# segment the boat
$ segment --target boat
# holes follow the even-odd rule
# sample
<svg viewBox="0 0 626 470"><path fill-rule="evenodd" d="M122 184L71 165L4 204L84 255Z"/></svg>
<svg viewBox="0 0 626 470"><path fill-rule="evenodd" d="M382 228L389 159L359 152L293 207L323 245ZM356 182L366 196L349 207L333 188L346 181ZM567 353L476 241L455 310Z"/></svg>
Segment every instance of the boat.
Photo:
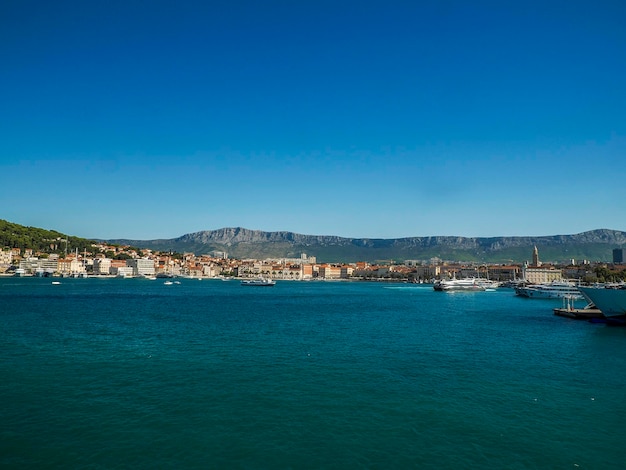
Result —
<svg viewBox="0 0 626 470"><path fill-rule="evenodd" d="M490 289L495 289L500 284L497 282L482 278L465 278L459 279L454 278L448 279L437 280L432 287L437 291L484 291Z"/></svg>
<svg viewBox="0 0 626 470"><path fill-rule="evenodd" d="M527 284L526 281L518 279L512 279L514 280L509 280L501 283L499 287L507 288L511 288L522 287Z"/></svg>
<svg viewBox="0 0 626 470"><path fill-rule="evenodd" d="M550 283L540 284L531 284L515 287L515 294L524 297L542 299L549 299L569 297L574 300L579 300L583 299L583 296L578 289L578 287L574 282L568 281L559 281L555 280Z"/></svg>
<svg viewBox="0 0 626 470"><path fill-rule="evenodd" d="M241 285L246 286L274 286L276 283L276 281L270 279L262 278L258 278L256 279L251 279L243 280L241 281Z"/></svg>
<svg viewBox="0 0 626 470"><path fill-rule="evenodd" d="M588 301L593 303L602 313L606 317L626 317L626 288L598 287L579 287L579 289L582 294Z"/></svg>

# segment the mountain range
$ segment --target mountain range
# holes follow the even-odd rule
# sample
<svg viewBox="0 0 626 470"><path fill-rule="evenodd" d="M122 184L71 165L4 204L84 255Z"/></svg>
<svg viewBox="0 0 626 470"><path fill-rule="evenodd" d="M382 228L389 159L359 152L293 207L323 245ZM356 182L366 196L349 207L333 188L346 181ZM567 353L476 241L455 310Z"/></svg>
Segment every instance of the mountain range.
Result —
<svg viewBox="0 0 626 470"><path fill-rule="evenodd" d="M302 253L316 257L318 262L353 262L360 261L375 262L388 261L401 262L407 260L427 261L433 258L451 261L500 263L520 263L531 259L534 246L538 248L541 260L545 262L568 263L573 259L579 263L583 260L612 262L612 250L626 245L626 232L607 229L599 229L571 235L492 237L465 237L443 236L415 237L388 239L360 238L348 238L336 236L306 235L286 231L268 232L237 227L191 233L173 239L133 240L120 239L107 241L111 243L124 244L161 251L192 252L198 255L216 251L228 253L229 257L238 259L299 258Z"/></svg>

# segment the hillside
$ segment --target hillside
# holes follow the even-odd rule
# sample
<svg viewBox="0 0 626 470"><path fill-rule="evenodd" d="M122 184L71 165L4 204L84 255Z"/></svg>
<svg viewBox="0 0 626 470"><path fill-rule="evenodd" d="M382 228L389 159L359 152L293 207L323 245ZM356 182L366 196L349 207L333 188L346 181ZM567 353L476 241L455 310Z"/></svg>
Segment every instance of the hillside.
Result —
<svg viewBox="0 0 626 470"><path fill-rule="evenodd" d="M198 254L207 254L213 251L224 251L234 258L264 258L299 257L303 252L321 262L389 261L426 260L434 258L472 262L506 263L511 262L520 263L530 259L534 245L538 247L541 260L553 262L565 262L569 260L612 261L612 249L626 245L626 232L606 229L599 229L572 235L539 236L535 237L501 237L479 238L440 236L390 239L346 238L335 236L304 235L291 232L267 232L242 228L224 228L216 230L196 232L173 239L149 240L110 240L109 242L167 251L190 252Z"/></svg>
<svg viewBox="0 0 626 470"><path fill-rule="evenodd" d="M567 263L570 259L611 262L613 248L626 246L626 232L606 229L599 229L572 235L539 236L535 237L498 237L482 238L439 236L389 239L349 238L334 236L307 235L284 231L270 232L240 228L223 228L216 230L195 232L172 239L142 240L109 240L107 242L163 251L190 252L197 254L208 254L214 251L227 252L229 257L238 259L297 258L303 253L316 257L319 262L353 262L357 261L380 262L412 260L427 261L433 258L451 261L498 263L521 263L531 258L533 246L538 246L541 260L546 262ZM0 245L9 248L29 248L46 253L63 253L67 239L68 250L91 251L94 241L66 235L56 231L24 226L0 220Z"/></svg>
<svg viewBox="0 0 626 470"><path fill-rule="evenodd" d="M73 251L77 249L82 252L83 250L91 251L91 246L94 241L68 235L52 230L48 230L34 227L24 226L6 221L0 219L0 247L5 248L28 248L32 249L36 252L47 253L61 253L66 250Z"/></svg>

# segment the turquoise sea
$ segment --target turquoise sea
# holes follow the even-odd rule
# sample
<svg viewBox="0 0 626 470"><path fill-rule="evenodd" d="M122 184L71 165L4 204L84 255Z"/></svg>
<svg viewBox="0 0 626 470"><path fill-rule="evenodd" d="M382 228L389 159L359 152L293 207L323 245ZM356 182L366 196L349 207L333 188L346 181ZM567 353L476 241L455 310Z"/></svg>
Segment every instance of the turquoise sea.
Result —
<svg viewBox="0 0 626 470"><path fill-rule="evenodd" d="M1 278L0 283L0 468L226 468L262 469L345 468L622 469L626 464L626 329L556 317L551 310L561 302L518 298L509 290L473 293L436 293L431 286L357 282L280 282L274 287L245 287L234 281L180 279L180 284L164 285L163 281L108 279L59 279L61 285L53 285L51 279Z"/></svg>

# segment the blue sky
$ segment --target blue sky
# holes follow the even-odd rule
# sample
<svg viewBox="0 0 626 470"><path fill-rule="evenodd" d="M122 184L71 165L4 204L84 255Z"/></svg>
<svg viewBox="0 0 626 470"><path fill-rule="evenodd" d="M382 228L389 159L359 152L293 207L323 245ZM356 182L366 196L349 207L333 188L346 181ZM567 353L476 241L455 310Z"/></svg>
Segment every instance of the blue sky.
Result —
<svg viewBox="0 0 626 470"><path fill-rule="evenodd" d="M39 2L11 0L0 4L0 169L4 177L0 189L1 219L85 237L146 239L174 237L196 231L238 226L258 230L376 238L441 235L480 236L573 234L597 228L626 229L625 166L626 138L626 3L615 1L576 2L336 1L185 1Z"/></svg>

